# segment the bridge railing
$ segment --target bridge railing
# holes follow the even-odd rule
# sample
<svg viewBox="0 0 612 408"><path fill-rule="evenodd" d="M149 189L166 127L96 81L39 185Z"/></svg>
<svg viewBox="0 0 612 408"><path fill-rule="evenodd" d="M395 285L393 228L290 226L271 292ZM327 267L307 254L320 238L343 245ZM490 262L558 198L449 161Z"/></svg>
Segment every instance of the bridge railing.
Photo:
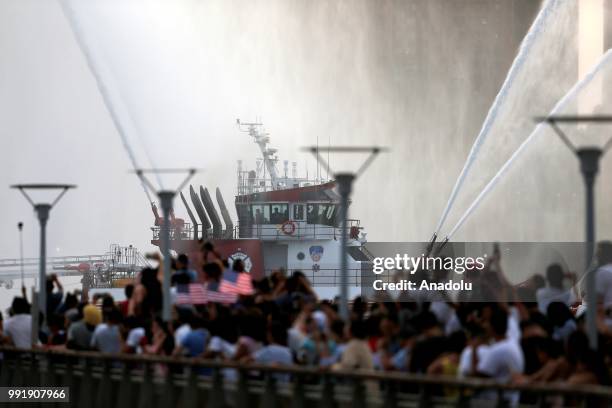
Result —
<svg viewBox="0 0 612 408"><path fill-rule="evenodd" d="M70 402L58 406L151 408L158 407L305 407L345 407L358 408L371 406L380 407L506 407L505 397L510 393L521 393L522 406L544 407L551 406L566 406L605 407L612 405L612 388L600 386L570 386L566 384L532 385L505 385L484 379L457 379L453 377L437 377L399 373L387 373L355 370L347 371L332 371L300 366L268 366L252 364L248 365L199 359L111 354L37 349L29 350L0 347L0 387L69 386Z"/></svg>

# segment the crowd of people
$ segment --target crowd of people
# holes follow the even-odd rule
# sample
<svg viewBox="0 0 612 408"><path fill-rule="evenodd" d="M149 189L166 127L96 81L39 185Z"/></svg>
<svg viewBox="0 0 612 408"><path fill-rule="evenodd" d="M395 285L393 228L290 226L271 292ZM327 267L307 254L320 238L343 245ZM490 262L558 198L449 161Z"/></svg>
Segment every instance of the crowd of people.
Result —
<svg viewBox="0 0 612 408"><path fill-rule="evenodd" d="M258 281L251 281L240 259L228 264L209 243L202 246L204 264L199 268L183 254L172 261L172 318L169 323L162 319L162 274L159 268L144 268L132 284L125 286L125 300L115 301L110 295L98 294L90 298L86 293L65 293L55 274L47 280L46 323L34 337L40 347L132 354L175 356L282 365L296 364L335 370L374 370L449 376L491 378L502 383L525 383L610 384L612 353L612 242L601 242L598 248L599 267L597 274L599 348L590 348L585 326L585 305L580 299L582 294L560 265L554 264L522 285L512 286L505 281L499 263L494 257L475 280L479 282L478 290L488 292L500 300L483 302L467 299L451 300L438 293L435 298L414 300L389 298L373 300L357 297L350 303L350 319L340 319L337 300L319 299L303 273L277 271ZM24 289L22 297L16 297L0 329L2 343L24 348L32 345L32 317ZM179 302L182 287L197 283L211 290L223 286L225 279L234 283L248 276L246 288L234 292L234 301ZM520 395L508 392L505 398L516 401ZM281 380L288 381L290 377L278 375Z"/></svg>

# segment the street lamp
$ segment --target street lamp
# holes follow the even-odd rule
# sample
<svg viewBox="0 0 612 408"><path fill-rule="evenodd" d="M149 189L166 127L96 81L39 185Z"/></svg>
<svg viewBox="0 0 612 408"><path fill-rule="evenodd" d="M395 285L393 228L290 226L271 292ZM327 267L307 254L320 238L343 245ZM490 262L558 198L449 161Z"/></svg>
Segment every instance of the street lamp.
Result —
<svg viewBox="0 0 612 408"><path fill-rule="evenodd" d="M586 283L587 307L586 315L587 327L587 333L589 337L589 344L592 349L597 349L598 344L597 325L596 321L597 315L597 301L595 275L596 266L593 262L593 258L595 242L595 217L594 184L599 168L599 162L601 158L612 146L612 136L602 147L590 146L578 147L574 145L560 128L558 123L572 123L576 124L583 123L612 123L612 116L598 115L582 115L576 116L560 115L536 118L537 122L545 122L549 124L568 148L578 157L585 186L585 232L587 247Z"/></svg>
<svg viewBox="0 0 612 408"><path fill-rule="evenodd" d="M170 231L170 214L173 207L173 200L178 191L181 191L183 188L196 172L196 169L136 169L135 172L142 182L146 189L147 187L158 196L162 210L163 218L163 222L160 234L160 241L163 258L163 275L162 292L163 296L162 317L165 322L169 322L171 318L170 282L171 278ZM163 189L158 191L145 176L145 173L189 173L176 190L169 190Z"/></svg>
<svg viewBox="0 0 612 408"><path fill-rule="evenodd" d="M349 172L334 172L330 167L328 162L320 155L318 146L304 148L313 154L321 165L323 165L327 172L333 174L338 187L338 192L341 198L340 205L341 229L341 257L340 262L341 266L340 285L340 316L343 320L347 321L349 317L348 306L348 288L347 235L348 213L349 197L352 191L352 184L367 168L378 154L387 149L379 147L334 147L330 146L325 149L327 152L346 153L369 153L369 155L355 173Z"/></svg>
<svg viewBox="0 0 612 408"><path fill-rule="evenodd" d="M39 269L39 282L38 307L43 315L43 319L42 323L44 324L46 312L46 227L49 216L51 210L69 189L76 188L76 185L62 184L19 184L17 185L12 185L11 188L18 189L32 206L37 214L40 226L40 246ZM26 190L61 190L58 196L53 200L51 204L47 203L35 203L27 193Z"/></svg>

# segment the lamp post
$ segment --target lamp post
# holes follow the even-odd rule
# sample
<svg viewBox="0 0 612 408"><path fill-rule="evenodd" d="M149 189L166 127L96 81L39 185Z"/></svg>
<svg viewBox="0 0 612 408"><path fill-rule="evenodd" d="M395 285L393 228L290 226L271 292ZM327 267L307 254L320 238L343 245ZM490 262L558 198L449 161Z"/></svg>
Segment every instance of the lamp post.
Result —
<svg viewBox="0 0 612 408"><path fill-rule="evenodd" d="M340 196L341 240L340 263L341 267L340 284L340 317L347 322L349 317L348 304L348 262L347 258L348 252L347 246L348 212L349 198L352 191L353 182L364 172L378 154L386 149L379 147L334 147L330 146L325 149L327 152L348 153L369 153L369 155L355 173L347 172L333 172L330 167L328 162L320 155L318 146L314 146L305 149L312 153L320 164L323 165L327 172L334 174L334 178L338 186L338 192Z"/></svg>
<svg viewBox="0 0 612 408"><path fill-rule="evenodd" d="M564 143L579 159L581 172L585 187L585 239L587 247L586 261L586 291L587 309L586 313L587 331L590 346L593 350L598 348L597 317L596 271L597 266L593 257L595 245L595 198L594 184L599 168L599 162L601 158L612 146L612 136L601 148L593 146L576 147L559 127L557 123L607 123L612 122L612 116L598 115L589 115L569 116L564 115L560 116L551 116L535 119L539 122L544 122L548 123Z"/></svg>
<svg viewBox="0 0 612 408"><path fill-rule="evenodd" d="M170 214L173 207L173 200L176 195L187 183L196 172L196 169L136 169L135 171L145 187L148 188L158 196L162 210L163 217L163 221L160 233L160 244L163 257L163 273L162 292L163 298L162 313L162 317L165 322L169 322L171 318L171 305L170 292L171 270L170 237ZM176 190L161 190L157 191L150 181L145 177L145 173L185 173L189 173Z"/></svg>
<svg viewBox="0 0 612 408"><path fill-rule="evenodd" d="M44 326L46 311L46 228L51 210L69 189L76 188L76 185L60 184L20 184L16 185L12 185L11 188L18 189L32 206L36 212L40 227L40 245L39 268L39 289L37 305L43 315L43 322L41 322ZM30 196L27 194L27 190L61 190L59 194L51 203L34 203Z"/></svg>
<svg viewBox="0 0 612 408"><path fill-rule="evenodd" d="M19 231L20 245L20 266L21 284L22 288L25 288L24 279L24 275L23 254L23 222L19 222L17 225Z"/></svg>

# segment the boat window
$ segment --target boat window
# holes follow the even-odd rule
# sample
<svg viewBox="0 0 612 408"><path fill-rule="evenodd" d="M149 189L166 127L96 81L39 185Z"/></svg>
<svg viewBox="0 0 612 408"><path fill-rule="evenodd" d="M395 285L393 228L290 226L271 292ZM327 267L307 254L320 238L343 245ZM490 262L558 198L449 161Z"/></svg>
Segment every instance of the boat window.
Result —
<svg viewBox="0 0 612 408"><path fill-rule="evenodd" d="M255 224L270 224L270 210L269 205L252 205L252 213Z"/></svg>
<svg viewBox="0 0 612 408"><path fill-rule="evenodd" d="M337 206L333 204L307 204L307 224L315 224L332 226L336 225Z"/></svg>
<svg viewBox="0 0 612 408"><path fill-rule="evenodd" d="M303 220L304 218L304 206L295 204L293 207L293 219L296 220Z"/></svg>
<svg viewBox="0 0 612 408"><path fill-rule="evenodd" d="M272 204L271 207L270 222L273 224L281 224L289 219L288 214L288 204Z"/></svg>
<svg viewBox="0 0 612 408"><path fill-rule="evenodd" d="M318 218L317 220L318 214L318 205L316 204L308 204L307 207L307 223L310 224L317 224L318 222Z"/></svg>

